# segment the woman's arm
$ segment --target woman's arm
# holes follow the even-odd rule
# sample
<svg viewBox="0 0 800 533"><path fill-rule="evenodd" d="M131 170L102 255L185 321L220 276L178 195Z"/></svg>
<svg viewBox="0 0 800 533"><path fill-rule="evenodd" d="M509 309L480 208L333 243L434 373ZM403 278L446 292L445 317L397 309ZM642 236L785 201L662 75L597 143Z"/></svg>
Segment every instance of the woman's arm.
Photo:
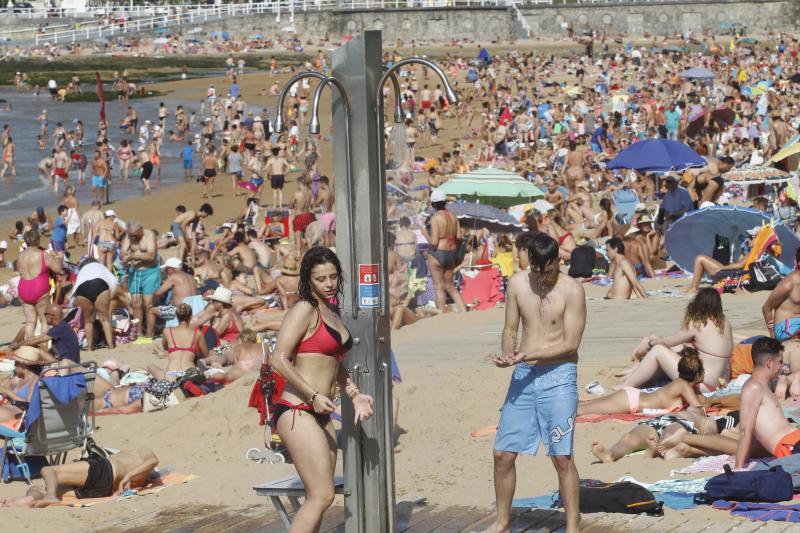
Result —
<svg viewBox="0 0 800 533"><path fill-rule="evenodd" d="M695 332L690 330L682 329L677 332L667 337L658 337L650 341L650 345L651 347L657 344L660 344L671 348L689 342L693 340L695 336Z"/></svg>
<svg viewBox="0 0 800 533"><path fill-rule="evenodd" d="M691 407L704 407L707 403L707 398L702 395L698 395L692 385L682 379L681 395L685 404Z"/></svg>

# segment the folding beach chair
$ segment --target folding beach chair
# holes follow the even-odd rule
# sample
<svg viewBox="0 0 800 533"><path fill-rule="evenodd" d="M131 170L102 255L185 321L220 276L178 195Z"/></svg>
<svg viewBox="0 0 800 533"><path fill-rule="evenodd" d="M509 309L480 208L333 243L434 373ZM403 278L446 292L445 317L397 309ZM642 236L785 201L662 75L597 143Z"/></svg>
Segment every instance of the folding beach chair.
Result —
<svg viewBox="0 0 800 533"><path fill-rule="evenodd" d="M636 205L640 202L639 197L636 191L632 189L618 189L613 194L613 198L614 204L617 210L617 219L620 224L626 224L630 222L635 211Z"/></svg>
<svg viewBox="0 0 800 533"><path fill-rule="evenodd" d="M0 435L4 440L0 465L0 472L10 453L19 465L26 463L25 457L44 456L50 465L65 464L68 451L76 449L87 450L93 443L91 438L95 428L95 415L93 390L97 366L95 362L91 361L80 365L61 366L61 369L74 369L79 367L82 371L62 376L50 370L43 372L25 415L24 424L18 431L0 430ZM29 468L19 466L29 484L30 476ZM19 441L24 436L24 442Z"/></svg>

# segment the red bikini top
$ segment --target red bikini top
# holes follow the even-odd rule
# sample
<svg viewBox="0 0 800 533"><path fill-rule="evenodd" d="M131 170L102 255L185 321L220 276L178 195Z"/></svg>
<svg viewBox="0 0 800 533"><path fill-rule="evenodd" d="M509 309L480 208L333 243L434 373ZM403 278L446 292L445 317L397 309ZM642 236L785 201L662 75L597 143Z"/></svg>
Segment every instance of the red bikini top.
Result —
<svg viewBox="0 0 800 533"><path fill-rule="evenodd" d="M296 354L314 353L338 358L341 361L352 346L352 336L350 336L346 342L342 345L341 335L337 330L329 325L324 321L320 310L318 308L318 323L315 331L310 337L304 340L298 345Z"/></svg>
<svg viewBox="0 0 800 533"><path fill-rule="evenodd" d="M176 351L188 351L194 353L198 353L199 350L197 334L197 329L194 330L192 345L189 347L180 347L176 345L172 328L168 330L172 340L173 346L166 349L168 353L172 353Z"/></svg>

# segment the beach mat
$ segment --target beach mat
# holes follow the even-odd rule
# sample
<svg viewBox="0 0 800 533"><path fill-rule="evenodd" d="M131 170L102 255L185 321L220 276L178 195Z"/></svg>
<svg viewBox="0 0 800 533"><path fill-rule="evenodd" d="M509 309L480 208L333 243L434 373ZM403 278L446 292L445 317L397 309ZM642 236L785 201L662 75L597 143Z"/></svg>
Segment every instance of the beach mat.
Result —
<svg viewBox="0 0 800 533"><path fill-rule="evenodd" d="M93 506L98 504L115 502L135 497L158 493L168 487L188 482L199 477L198 475L175 473L174 472L166 475L149 481L146 486L136 489L133 493L125 495L116 495L107 497L78 499L74 495L64 496L59 504L56 505L81 508Z"/></svg>

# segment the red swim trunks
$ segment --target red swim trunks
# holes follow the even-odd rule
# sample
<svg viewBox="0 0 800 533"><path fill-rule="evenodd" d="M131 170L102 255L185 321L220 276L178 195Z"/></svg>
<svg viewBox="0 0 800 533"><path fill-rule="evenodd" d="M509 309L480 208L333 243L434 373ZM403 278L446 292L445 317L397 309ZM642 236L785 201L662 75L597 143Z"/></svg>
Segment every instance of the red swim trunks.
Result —
<svg viewBox="0 0 800 533"><path fill-rule="evenodd" d="M777 444L773 454L776 458L781 458L794 454L794 449L800 442L800 429L793 431L783 437Z"/></svg>
<svg viewBox="0 0 800 533"><path fill-rule="evenodd" d="M423 100L421 103L423 109L429 109L431 106L431 101L427 100Z"/></svg>
<svg viewBox="0 0 800 533"><path fill-rule="evenodd" d="M60 178L64 179L68 179L68 175L66 169L62 167L58 167L54 169L54 174Z"/></svg>
<svg viewBox="0 0 800 533"><path fill-rule="evenodd" d="M301 214L295 216L293 222L293 230L296 232L301 232L305 230L309 224L315 220L315 217L313 213L308 212Z"/></svg>

